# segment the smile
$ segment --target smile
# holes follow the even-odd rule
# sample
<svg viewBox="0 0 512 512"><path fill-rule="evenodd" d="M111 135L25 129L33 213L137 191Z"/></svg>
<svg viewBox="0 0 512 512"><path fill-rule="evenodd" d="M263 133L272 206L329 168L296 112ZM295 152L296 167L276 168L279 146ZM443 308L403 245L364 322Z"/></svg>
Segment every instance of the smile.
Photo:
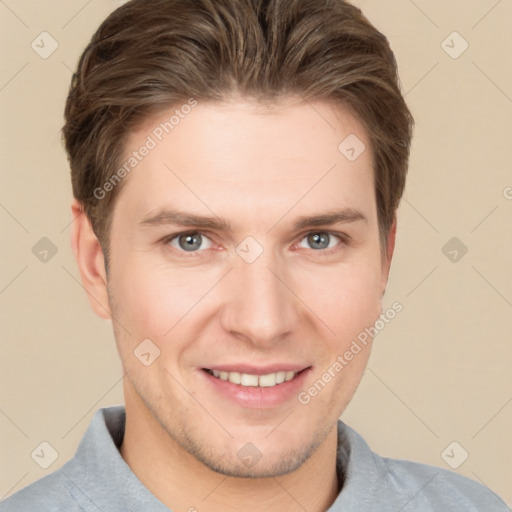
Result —
<svg viewBox="0 0 512 512"><path fill-rule="evenodd" d="M248 387L272 387L291 380L300 372L288 371L283 371L262 375L258 375L236 372L231 372L205 369L206 372L221 380Z"/></svg>
<svg viewBox="0 0 512 512"><path fill-rule="evenodd" d="M243 408L264 409L275 408L294 401L297 395L303 388L305 382L312 371L312 367L301 364L275 362L264 367L260 367L239 363L224 364L215 368L200 368L199 374L203 376L203 381L212 392L216 395L235 403Z"/></svg>

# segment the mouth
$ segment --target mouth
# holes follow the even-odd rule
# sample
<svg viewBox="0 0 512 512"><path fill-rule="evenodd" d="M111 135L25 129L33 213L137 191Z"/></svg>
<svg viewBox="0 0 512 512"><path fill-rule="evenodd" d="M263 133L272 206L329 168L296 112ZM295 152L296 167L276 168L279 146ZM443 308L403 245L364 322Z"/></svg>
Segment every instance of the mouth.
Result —
<svg viewBox="0 0 512 512"><path fill-rule="evenodd" d="M267 387L275 387L292 380L310 368L310 366L299 371L280 371L259 375L234 371L225 371L203 368L204 371L215 378L224 381L228 381L234 384L246 387L258 387L262 388Z"/></svg>

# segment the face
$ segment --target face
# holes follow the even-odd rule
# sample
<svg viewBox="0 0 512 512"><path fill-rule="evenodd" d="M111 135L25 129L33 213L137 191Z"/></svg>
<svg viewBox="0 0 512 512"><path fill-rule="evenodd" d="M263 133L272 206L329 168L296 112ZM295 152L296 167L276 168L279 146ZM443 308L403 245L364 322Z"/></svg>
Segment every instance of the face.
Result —
<svg viewBox="0 0 512 512"><path fill-rule="evenodd" d="M115 204L111 227L108 293L116 340L126 374L125 393L162 426L172 440L210 468L230 476L274 476L295 470L321 446L355 392L369 357L371 340L346 364L336 365L358 335L379 317L389 262L381 257L370 143L360 123L347 112L323 102L305 103L291 98L271 109L239 98L225 103L199 103L167 133L161 129L175 109L147 120L127 141L127 158L144 145L153 146L125 179ZM347 158L337 147L351 133L367 146L357 159Z"/></svg>

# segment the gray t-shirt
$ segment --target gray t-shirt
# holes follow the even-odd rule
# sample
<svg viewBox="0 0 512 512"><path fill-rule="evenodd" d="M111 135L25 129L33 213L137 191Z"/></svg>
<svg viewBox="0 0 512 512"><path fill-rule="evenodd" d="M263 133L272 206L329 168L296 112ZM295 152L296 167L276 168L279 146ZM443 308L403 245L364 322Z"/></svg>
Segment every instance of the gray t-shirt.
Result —
<svg viewBox="0 0 512 512"><path fill-rule="evenodd" d="M459 512L509 512L508 507L498 496L483 485L451 471L419 463L382 457L373 452L361 436L339 419L338 424L338 473L343 484L342 490L327 512L410 512L414 511ZM115 406L100 409L95 414L73 458L57 470L22 489L0 503L0 512L123 512L134 511L169 512L169 508L161 502L141 483L121 456L119 450L123 439L125 426L125 406Z"/></svg>

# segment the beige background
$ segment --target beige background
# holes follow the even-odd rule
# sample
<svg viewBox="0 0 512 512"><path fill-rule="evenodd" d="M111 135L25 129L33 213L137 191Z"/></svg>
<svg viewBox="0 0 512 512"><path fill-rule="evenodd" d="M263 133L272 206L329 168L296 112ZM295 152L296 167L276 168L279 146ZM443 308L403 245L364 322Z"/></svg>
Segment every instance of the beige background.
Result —
<svg viewBox="0 0 512 512"><path fill-rule="evenodd" d="M489 486L512 506L512 379L511 374L512 328L512 176L510 159L512 104L511 30L512 2L505 0L361 0L356 3L389 39L398 59L403 88L417 124L406 193L399 210L398 238L385 307L399 300L405 308L378 336L367 372L343 419L364 436L372 448L384 456L414 460L449 468L441 454L452 441L459 442L449 460L458 460L464 448L470 456L456 471ZM120 368L110 324L96 317L90 310L70 248L70 186L69 173L59 134L65 97L76 59L100 21L121 2L102 0L4 0L0 2L2 64L0 73L2 184L0 198L3 261L0 277L2 320L0 384L0 422L1 444L0 497L5 497L64 464L73 454L96 409L123 402ZM42 441L50 442L60 457L45 471L30 456ZM45 30L59 43L56 51L44 60L30 45ZM34 255L31 248L43 237L48 237L59 251L45 263ZM457 262L450 261L441 248L455 236L469 249ZM453 33L457 31L470 47L456 59L465 42Z"/></svg>

